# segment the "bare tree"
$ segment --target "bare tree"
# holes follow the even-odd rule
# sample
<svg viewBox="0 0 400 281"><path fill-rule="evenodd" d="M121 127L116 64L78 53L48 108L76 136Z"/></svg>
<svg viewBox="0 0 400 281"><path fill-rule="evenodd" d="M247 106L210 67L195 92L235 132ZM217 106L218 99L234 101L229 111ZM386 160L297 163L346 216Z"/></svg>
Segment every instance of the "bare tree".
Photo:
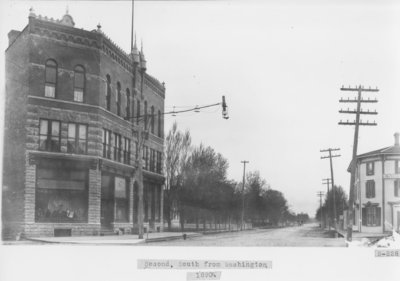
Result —
<svg viewBox="0 0 400 281"><path fill-rule="evenodd" d="M166 176L166 186L164 202L164 212L168 225L168 230L171 230L171 222L174 216L178 213L179 204L179 191L183 178L183 172L191 150L191 138L190 133L188 130L184 132L180 131L176 122L174 123L166 138L165 155L165 161L164 161Z"/></svg>

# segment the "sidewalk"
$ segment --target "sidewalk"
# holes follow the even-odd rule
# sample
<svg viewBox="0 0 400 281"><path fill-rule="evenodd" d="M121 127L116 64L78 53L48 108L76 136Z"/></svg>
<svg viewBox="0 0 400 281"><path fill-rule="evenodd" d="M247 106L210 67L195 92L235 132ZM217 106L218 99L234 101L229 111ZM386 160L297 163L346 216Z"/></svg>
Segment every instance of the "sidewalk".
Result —
<svg viewBox="0 0 400 281"><path fill-rule="evenodd" d="M83 236L61 237L49 237L27 238L25 239L34 242L49 244L68 244L91 245L133 245L150 242L163 241L173 240L180 239L184 239L184 233L186 236L186 238L201 236L202 234L190 232L158 232L154 233L144 233L144 239L138 239L138 235L119 235L97 236Z"/></svg>
<svg viewBox="0 0 400 281"><path fill-rule="evenodd" d="M375 233L357 232L353 231L352 234L352 239L355 240L360 240L364 238L373 239L378 239L385 237L392 235L389 233ZM346 238L347 234L347 232L343 230L338 230L337 232L344 238Z"/></svg>

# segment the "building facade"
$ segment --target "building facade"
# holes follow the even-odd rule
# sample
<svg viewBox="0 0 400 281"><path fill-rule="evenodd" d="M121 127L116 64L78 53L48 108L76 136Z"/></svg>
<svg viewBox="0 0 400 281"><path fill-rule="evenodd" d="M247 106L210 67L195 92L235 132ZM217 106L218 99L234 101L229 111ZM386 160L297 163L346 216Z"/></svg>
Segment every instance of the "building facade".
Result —
<svg viewBox="0 0 400 281"><path fill-rule="evenodd" d="M12 239L19 235L30 237L44 236L83 235L99 235L112 232L135 233L138 227L138 186L135 180L138 156L143 158L144 198L144 228L149 231L163 231L163 188L164 180L162 166L164 139L163 119L165 92L165 86L147 73L143 49L139 52L135 44L131 53L127 54L102 32L100 24L95 30L90 31L76 28L72 16L67 13L59 21L36 15L31 9L28 25L21 31L9 31L9 45L6 51L6 82L2 219L3 239ZM147 131L142 155L138 155L137 127L146 124Z"/></svg>
<svg viewBox="0 0 400 281"><path fill-rule="evenodd" d="M400 231L400 156L399 133L395 133L395 145L363 154L357 156L356 187L354 190L355 205L353 222L354 222L353 230L366 233L385 233L393 230Z"/></svg>

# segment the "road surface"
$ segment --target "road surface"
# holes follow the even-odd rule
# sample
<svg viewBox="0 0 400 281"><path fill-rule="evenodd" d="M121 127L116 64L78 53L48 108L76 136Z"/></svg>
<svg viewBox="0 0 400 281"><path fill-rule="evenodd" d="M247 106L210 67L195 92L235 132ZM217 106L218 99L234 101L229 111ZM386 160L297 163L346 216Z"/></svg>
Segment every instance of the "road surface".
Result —
<svg viewBox="0 0 400 281"><path fill-rule="evenodd" d="M319 229L317 225L313 224L304 224L306 225L274 229L262 229L250 230L239 232L233 232L214 234L205 235L184 240L184 239L168 241L147 243L141 245L150 246L263 246L267 247L274 246L283 246L318 247L344 247L346 246L343 238L330 238L330 234Z"/></svg>

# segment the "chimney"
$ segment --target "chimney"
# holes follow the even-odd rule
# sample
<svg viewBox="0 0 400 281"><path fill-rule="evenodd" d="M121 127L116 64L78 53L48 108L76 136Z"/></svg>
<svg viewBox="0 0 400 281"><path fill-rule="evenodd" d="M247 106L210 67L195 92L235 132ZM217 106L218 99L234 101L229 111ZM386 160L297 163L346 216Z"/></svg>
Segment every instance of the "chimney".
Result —
<svg viewBox="0 0 400 281"><path fill-rule="evenodd" d="M397 146L399 146L399 134L400 136L399 132L397 132L394 134L395 140L395 146L399 147Z"/></svg>
<svg viewBox="0 0 400 281"><path fill-rule="evenodd" d="M13 43L21 32L16 30L12 30L8 33L9 45L9 46Z"/></svg>

